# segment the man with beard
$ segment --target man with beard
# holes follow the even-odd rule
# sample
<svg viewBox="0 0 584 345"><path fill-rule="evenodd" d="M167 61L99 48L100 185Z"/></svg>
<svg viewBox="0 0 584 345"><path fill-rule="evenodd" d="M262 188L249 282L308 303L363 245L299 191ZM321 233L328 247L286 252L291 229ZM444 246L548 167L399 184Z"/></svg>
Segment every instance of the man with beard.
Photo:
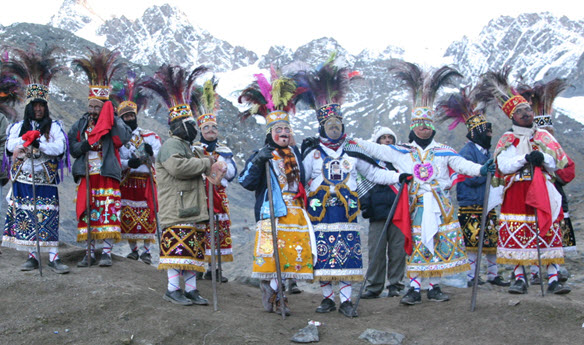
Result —
<svg viewBox="0 0 584 345"><path fill-rule="evenodd" d="M291 279L312 280L315 254L314 233L306 211L306 195L303 184L305 177L300 153L296 146L290 146L293 139L288 113L294 110L294 97L298 90L295 82L291 78L279 77L269 84L263 75L257 74L257 82L242 91L239 101L252 105L251 110L244 115L256 114L266 117L267 130L265 141L265 146L251 155L239 177L239 182L244 188L255 192L256 200L254 210L256 222L256 232L253 259L252 278L260 278L260 288L262 292L262 303L266 311L271 312L290 314L287 297L283 296L283 302L278 294L279 286L271 223L271 211L276 219L276 232L278 247L278 255L282 280ZM274 210L270 210L267 182L271 184ZM269 176L266 176L266 162L270 168Z"/></svg>
<svg viewBox="0 0 584 345"><path fill-rule="evenodd" d="M411 215L411 234L413 247L407 261L406 267L411 287L399 303L410 305L421 303L421 289L425 279L429 279L428 299L436 302L449 301L449 296L442 292L439 285L440 277L468 271L469 267L463 241L462 232L449 193L458 172L468 176L485 176L488 170L494 168L491 159L482 165L466 160L450 147L434 141L435 132L433 103L438 89L459 73L447 66L442 67L431 74L420 69L417 65L401 61L394 64L391 70L408 83L414 97L410 127L409 144L393 145L380 145L361 140L357 142L370 154L377 159L390 162L400 171L413 174L409 195Z"/></svg>
<svg viewBox="0 0 584 345"><path fill-rule="evenodd" d="M53 54L56 48L46 48L40 55L33 51L14 50L20 60L8 60L3 67L11 74L17 74L26 84L26 103L23 120L10 126L7 132L6 152L13 157L10 172L12 188L8 196L9 200L2 245L29 252L28 259L21 267L22 272L39 268L39 254L37 250L37 240L41 252L49 252L49 262L48 267L58 274L69 273L69 267L61 262L58 252L59 240L59 202L57 184L61 181L58 173L64 154L67 161L66 138L61 122L51 120L48 106L50 81L54 74L64 68L57 65Z"/></svg>
<svg viewBox="0 0 584 345"><path fill-rule="evenodd" d="M499 220L499 235L497 253L497 263L515 265L514 271L515 281L509 289L510 294L527 294L527 286L524 265L538 265L540 259L543 266L547 265L548 281L548 293L565 294L572 290L558 282L557 265L564 263L560 222L563 217L561 210L561 196L553 185L556 170L565 168L568 164L568 159L561 146L549 132L534 126L534 112L525 98L507 83L510 68L506 68L499 72L489 72L483 77L479 86L481 101L488 102L495 102L512 121L513 127L500 138L494 153L497 169L493 182L493 186L504 185L504 191Z"/></svg>
<svg viewBox="0 0 584 345"><path fill-rule="evenodd" d="M340 303L339 312L348 317L357 316L351 300L352 290L352 281L359 281L363 279L363 265L360 235L360 227L356 220L359 210L359 196L357 192L357 178L359 173L374 184L388 185L406 181L407 175L401 176L394 172L380 168L371 157L366 156L359 146L345 134L341 105L348 90L349 80L356 75L337 65L335 54L316 71L301 71L295 77L299 85L308 89L303 98L306 103L315 110L319 126L319 139L312 138L303 143L303 162L309 182L308 212L315 231L318 256L315 268L315 278L319 280L323 296L321 303L316 309L316 313L328 313L337 309L334 300L333 282L337 282L339 286Z"/></svg>
<svg viewBox="0 0 584 345"><path fill-rule="evenodd" d="M122 175L122 168L119 156L119 148L131 139L131 130L120 117L115 116L113 106L109 99L109 84L112 76L118 67L117 59L120 54L103 50L91 51L89 57L74 60L75 64L81 67L90 81L88 111L69 129L68 136L71 155L75 160L73 167L74 182L80 182L77 191L77 207L76 211L78 222L77 242L88 241L88 228L91 233L91 250L76 266L87 267L96 264L95 251L95 241L101 241L103 245L99 266L108 267L112 265L111 251L114 243L121 239L121 200L120 183ZM87 197L90 197L90 209L86 211ZM87 183L89 183L91 196L87 195ZM89 181L86 181L86 169L89 169Z"/></svg>
<svg viewBox="0 0 584 345"><path fill-rule="evenodd" d="M405 272L406 254L404 250L404 236L399 228L392 221L384 234L382 232L390 210L396 198L396 187L384 185L375 185L372 189L359 199L363 218L369 219L368 243L369 263L367 271L365 291L360 298L366 299L377 298L384 288L385 276L388 280L388 297L399 296L404 286L401 282ZM397 142L395 133L389 127L379 127L374 131L371 141L382 145L395 145ZM379 165L387 169L396 171L391 163L378 161ZM373 252L377 249L377 253Z"/></svg>
<svg viewBox="0 0 584 345"><path fill-rule="evenodd" d="M123 177L120 185L121 195L121 240L127 240L131 251L126 257L135 260L141 259L145 264L151 264L150 244L155 243L157 227L155 213L158 209L153 196L156 195L156 187L153 165L161 145L160 137L156 133L138 127L137 115L145 102L145 97L135 89L140 84L134 80L134 75L131 71L127 80L120 90L114 88L112 96L118 101L117 114L132 131L132 136L129 142L120 148L120 155L123 172ZM143 241L143 252L139 254L138 243L139 239ZM125 98L117 98L119 94L124 94Z"/></svg>
<svg viewBox="0 0 584 345"><path fill-rule="evenodd" d="M211 156L205 156L201 150L192 150L191 146L197 135L196 124L189 104L194 81L199 76L208 70L202 66L189 73L180 66L162 65L152 78L148 78L142 85L151 90L160 97L169 110L170 138L164 142L158 154L156 165L158 185L159 218L162 231L160 247L160 258L158 268L167 270L168 284L163 299L179 305L208 305L208 300L201 296L197 287L196 272L205 272L204 232L197 230L197 224L207 222L209 218L206 202L205 184L203 174L210 176L214 174L220 178L224 171L216 170L215 159ZM185 292L181 288L180 276L184 278Z"/></svg>
<svg viewBox="0 0 584 345"><path fill-rule="evenodd" d="M488 122L481 110L477 109L476 104L470 99L471 89L467 87L460 90L459 94L454 94L438 105L442 119L452 119L453 123L448 129L453 130L458 124L462 123L466 125L468 132L466 136L469 140L458 154L468 160L483 165L492 157L489 151L491 146L492 130L492 124ZM472 287L475 272L478 249L478 242L485 195L486 177L480 176L465 179L457 184L458 217L462 228L467 253L470 263L470 269L467 274L467 286ZM496 210L492 209L487 216L482 251L486 255L487 263L487 280L490 284L509 287L510 283L504 281L498 273L498 267L496 261L497 239L498 239ZM479 284L484 284L483 280L479 278Z"/></svg>

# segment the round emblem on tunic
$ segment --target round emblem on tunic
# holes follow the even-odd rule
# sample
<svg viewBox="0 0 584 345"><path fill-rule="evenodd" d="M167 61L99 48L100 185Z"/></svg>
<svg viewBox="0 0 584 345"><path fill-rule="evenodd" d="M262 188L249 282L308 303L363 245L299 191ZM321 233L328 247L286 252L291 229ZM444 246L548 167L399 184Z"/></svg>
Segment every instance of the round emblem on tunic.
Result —
<svg viewBox="0 0 584 345"><path fill-rule="evenodd" d="M351 162L347 159L344 159L342 162L342 167L343 171L348 173L349 172L351 171L352 166Z"/></svg>
<svg viewBox="0 0 584 345"><path fill-rule="evenodd" d="M313 158L314 156L315 161L316 160L320 159L321 155L321 154L319 150L315 150L314 153Z"/></svg>

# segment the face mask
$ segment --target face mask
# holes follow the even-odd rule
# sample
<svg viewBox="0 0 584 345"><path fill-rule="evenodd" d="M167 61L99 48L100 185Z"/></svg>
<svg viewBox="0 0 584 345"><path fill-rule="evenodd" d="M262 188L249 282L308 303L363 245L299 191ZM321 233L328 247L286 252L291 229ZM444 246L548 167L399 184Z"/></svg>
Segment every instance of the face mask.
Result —
<svg viewBox="0 0 584 345"><path fill-rule="evenodd" d="M130 127L133 132L137 127L137 119L131 119L133 120L124 121L124 123Z"/></svg>
<svg viewBox="0 0 584 345"><path fill-rule="evenodd" d="M343 132L343 126L341 120L337 118L331 117L325 122L324 126L324 130L327 137L332 140L336 140L340 138L342 136Z"/></svg>

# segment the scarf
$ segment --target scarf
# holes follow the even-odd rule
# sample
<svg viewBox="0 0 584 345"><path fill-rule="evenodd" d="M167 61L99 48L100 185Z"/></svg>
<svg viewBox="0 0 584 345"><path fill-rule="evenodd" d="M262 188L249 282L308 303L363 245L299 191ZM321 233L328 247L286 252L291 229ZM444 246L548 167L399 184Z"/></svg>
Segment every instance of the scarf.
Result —
<svg viewBox="0 0 584 345"><path fill-rule="evenodd" d="M518 154L524 155L530 153L532 150L530 140L533 136L536 130L534 126L529 128L517 126L513 124L512 129L514 136L520 141L516 147Z"/></svg>
<svg viewBox="0 0 584 345"><path fill-rule="evenodd" d="M330 139L328 138L320 137L320 142L326 147L331 149L335 151L343 144L346 138L346 133L344 133L341 137L335 140Z"/></svg>
<svg viewBox="0 0 584 345"><path fill-rule="evenodd" d="M206 150L209 154L210 153L214 152L217 144L217 139L216 139L212 141L207 141L201 134L200 142L206 145L207 145Z"/></svg>
<svg viewBox="0 0 584 345"><path fill-rule="evenodd" d="M295 182L300 181L300 173L298 165L294 154L292 150L288 147L284 148L277 148L276 150L281 158L284 160L284 173L285 173L288 185L292 185Z"/></svg>

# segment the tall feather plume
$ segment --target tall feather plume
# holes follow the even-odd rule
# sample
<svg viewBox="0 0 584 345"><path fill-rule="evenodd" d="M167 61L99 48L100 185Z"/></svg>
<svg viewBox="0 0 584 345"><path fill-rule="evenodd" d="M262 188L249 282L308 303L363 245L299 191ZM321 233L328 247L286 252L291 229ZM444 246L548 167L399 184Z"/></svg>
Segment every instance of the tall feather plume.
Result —
<svg viewBox="0 0 584 345"><path fill-rule="evenodd" d="M266 107L267 107L269 111L273 111L275 109L272 97L272 85L271 85L263 74L253 74L256 79L260 91L264 97L267 103L266 102Z"/></svg>
<svg viewBox="0 0 584 345"><path fill-rule="evenodd" d="M61 59L55 55L63 50L58 47L45 45L41 51L37 51L36 46L30 45L28 49L10 48L13 57L7 57L3 64L3 72L16 76L22 80L24 85L36 83L45 85L49 85L54 75L59 72L67 70L66 66L61 63Z"/></svg>
<svg viewBox="0 0 584 345"><path fill-rule="evenodd" d="M120 53L119 51L110 51L104 48L94 50L90 48L87 48L88 52L87 56L83 58L74 59L72 63L82 69L86 74L91 85L110 85L110 84L115 73L125 65L119 61Z"/></svg>
<svg viewBox="0 0 584 345"><path fill-rule="evenodd" d="M12 76L6 73L2 73L0 76L0 104L3 104L7 106L12 106L23 101L24 94L24 90L23 86L15 76Z"/></svg>
<svg viewBox="0 0 584 345"><path fill-rule="evenodd" d="M498 71L489 71L482 75L479 83L477 86L477 91L474 95L476 100L489 104L495 102L502 104L506 102L511 97L520 93L508 84L508 79L511 69L508 65L502 69Z"/></svg>
<svg viewBox="0 0 584 345"><path fill-rule="evenodd" d="M452 122L447 129L452 130L457 127L460 123L464 124L468 118L475 114L475 110L470 97L471 91L471 86L467 86L460 89L459 93L453 94L446 99L440 102L437 107L437 117L439 124L447 120L452 120Z"/></svg>
<svg viewBox="0 0 584 345"><path fill-rule="evenodd" d="M547 114L551 115L553 108L553 103L556 97L561 93L567 89L569 85L566 79L556 78L544 84L544 88L542 100L542 106L543 114Z"/></svg>
<svg viewBox="0 0 584 345"><path fill-rule="evenodd" d="M298 87L305 91L297 98L312 108L316 109L328 104L334 103L341 104L344 102L349 86L351 80L359 76L359 73L351 72L345 67L340 68L337 64L337 53L333 52L325 62L321 64L314 71L299 71L293 77Z"/></svg>
<svg viewBox="0 0 584 345"><path fill-rule="evenodd" d="M268 102L260 90L259 84L255 81L249 86L243 90L238 98L238 102L241 104L246 104L250 106L249 109L239 114L240 120L243 121L253 115L259 115L265 117L269 111L267 105Z"/></svg>
<svg viewBox="0 0 584 345"><path fill-rule="evenodd" d="M130 70L127 73L127 78L123 81L112 81L112 93L110 96L110 98L116 107L121 103L125 101L130 101L134 102L137 106L137 110L138 112L148 104L148 98L144 93L141 87L142 79L136 80L136 75L134 71Z"/></svg>
<svg viewBox="0 0 584 345"><path fill-rule="evenodd" d="M209 113L214 113L218 110L219 104L218 100L218 96L216 92L216 88L218 84L218 79L214 76L205 82L202 87L195 87L192 92L190 100L190 104L191 108L196 116L198 116Z"/></svg>
<svg viewBox="0 0 584 345"><path fill-rule="evenodd" d="M145 78L140 86L151 91L149 92L158 95L168 108L181 104L190 104L191 95L195 80L209 69L203 66L199 66L189 73L183 68L179 66L172 66L168 64L163 64L157 71L153 77Z"/></svg>

